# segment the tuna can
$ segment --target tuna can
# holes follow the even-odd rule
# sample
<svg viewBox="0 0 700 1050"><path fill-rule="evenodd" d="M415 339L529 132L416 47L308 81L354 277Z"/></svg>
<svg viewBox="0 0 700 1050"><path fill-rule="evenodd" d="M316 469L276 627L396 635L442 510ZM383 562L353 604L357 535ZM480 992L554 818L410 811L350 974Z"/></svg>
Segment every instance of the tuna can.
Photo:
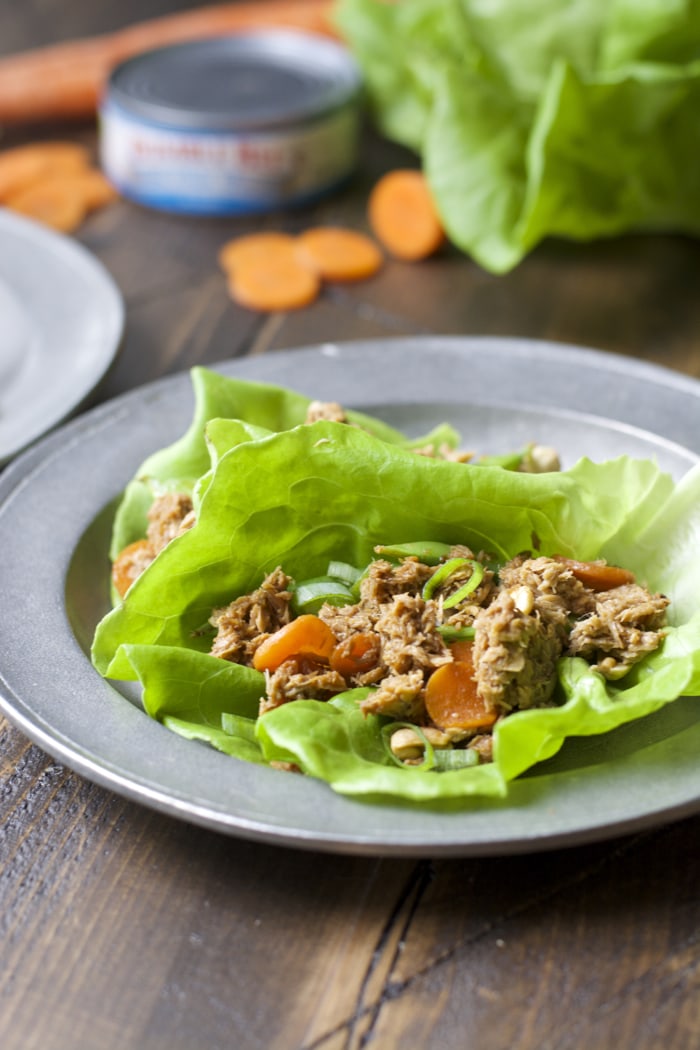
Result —
<svg viewBox="0 0 700 1050"><path fill-rule="evenodd" d="M133 57L114 69L100 111L100 159L106 175L126 198L162 210L201 215L257 213L312 201L344 183L355 167L359 139L361 79L358 67L345 48L329 39L295 31L271 31L244 34L169 46Z"/></svg>

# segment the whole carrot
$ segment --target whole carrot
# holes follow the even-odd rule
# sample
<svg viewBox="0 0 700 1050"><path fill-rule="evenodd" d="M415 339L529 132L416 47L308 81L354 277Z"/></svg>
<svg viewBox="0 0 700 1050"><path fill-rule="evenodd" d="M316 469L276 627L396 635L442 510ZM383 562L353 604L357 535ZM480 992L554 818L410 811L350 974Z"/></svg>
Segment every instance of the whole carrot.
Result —
<svg viewBox="0 0 700 1050"><path fill-rule="evenodd" d="M121 61L147 50L189 40L250 30L272 28L291 28L335 36L331 21L332 0L243 0L243 2L219 4L145 21L115 32L94 37L60 43L18 53L0 58L0 124L19 124L40 121L86 118L95 114L102 88L111 69Z"/></svg>

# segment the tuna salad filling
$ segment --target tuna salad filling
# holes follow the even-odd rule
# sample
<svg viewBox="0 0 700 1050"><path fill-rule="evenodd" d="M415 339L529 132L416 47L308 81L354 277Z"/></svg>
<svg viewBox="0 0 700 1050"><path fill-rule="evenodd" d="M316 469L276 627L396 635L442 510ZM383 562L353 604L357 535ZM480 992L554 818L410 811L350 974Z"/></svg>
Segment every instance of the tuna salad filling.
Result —
<svg viewBox="0 0 700 1050"><path fill-rule="evenodd" d="M364 570L332 561L327 577L297 583L278 566L255 590L212 612L210 623L216 631L210 654L264 672L266 687L259 714L300 699L324 700L358 687L372 687L359 706L364 714L385 715L393 729L388 738L392 754L404 764L421 764L425 747L469 751L471 761L490 761L493 726L514 711L554 705L558 662L561 656L581 656L606 679L616 680L661 644L669 599L640 585L628 571L602 561L582 562L525 552L499 566L486 551L474 552L468 547L426 543L375 549L377 556Z"/></svg>

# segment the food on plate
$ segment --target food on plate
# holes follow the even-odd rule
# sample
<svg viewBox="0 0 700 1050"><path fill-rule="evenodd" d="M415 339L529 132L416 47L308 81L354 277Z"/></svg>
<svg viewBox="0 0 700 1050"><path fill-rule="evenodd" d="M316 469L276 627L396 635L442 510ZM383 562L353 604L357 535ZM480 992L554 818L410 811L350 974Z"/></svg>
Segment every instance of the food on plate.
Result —
<svg viewBox="0 0 700 1050"><path fill-rule="evenodd" d="M384 248L397 258L408 261L416 261L427 258L436 252L446 239L443 226L434 204L429 186L422 171L412 169L398 169L385 173L374 186L370 194L368 204L368 216L371 229Z"/></svg>
<svg viewBox="0 0 700 1050"><path fill-rule="evenodd" d="M694 469L677 485L652 462L624 457L598 464L582 459L566 470L533 473L415 453L423 445L458 447L458 435L444 429L412 442L375 419L262 384L247 384L199 370L193 376L197 393L194 421L184 438L146 460L125 492L114 525L113 558L132 543L144 561L97 628L93 648L94 665L108 678L141 680L145 710L174 732L258 764L296 770L327 782L336 791L367 800L398 799L439 805L476 796L504 796L512 779L554 754L568 738L599 735L645 715L700 687L700 615L697 601L700 470Z"/></svg>
<svg viewBox="0 0 700 1050"><path fill-rule="evenodd" d="M299 699L327 700L350 689L372 687L358 705L361 713L381 715L398 724L389 741L394 754L396 735L408 728L430 734L429 743L465 764L491 760L493 725L515 711L551 706L557 682L557 663L562 656L581 656L606 679L616 681L661 644L669 599L637 584L632 573L601 561L586 563L522 553L501 565L483 550L476 554L467 546L425 543L419 556L399 546L374 548L376 556L363 570L332 560L324 576L297 583L278 566L252 591L213 611L209 621L216 631L210 650L211 655L265 672L265 685L258 716ZM421 751L420 734L410 750Z"/></svg>

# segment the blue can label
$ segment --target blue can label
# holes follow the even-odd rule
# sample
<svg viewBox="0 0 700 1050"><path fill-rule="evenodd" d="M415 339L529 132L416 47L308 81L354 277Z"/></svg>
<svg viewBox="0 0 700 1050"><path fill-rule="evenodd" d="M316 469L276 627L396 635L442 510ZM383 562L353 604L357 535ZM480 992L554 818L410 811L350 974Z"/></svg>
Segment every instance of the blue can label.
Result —
<svg viewBox="0 0 700 1050"><path fill-rule="evenodd" d="M266 210L310 199L343 181L352 171L356 162L359 118L357 108L351 105L304 124L273 131L249 132L217 132L156 126L142 121L109 102L101 113L101 161L106 174L125 195L156 207L203 214Z"/></svg>

